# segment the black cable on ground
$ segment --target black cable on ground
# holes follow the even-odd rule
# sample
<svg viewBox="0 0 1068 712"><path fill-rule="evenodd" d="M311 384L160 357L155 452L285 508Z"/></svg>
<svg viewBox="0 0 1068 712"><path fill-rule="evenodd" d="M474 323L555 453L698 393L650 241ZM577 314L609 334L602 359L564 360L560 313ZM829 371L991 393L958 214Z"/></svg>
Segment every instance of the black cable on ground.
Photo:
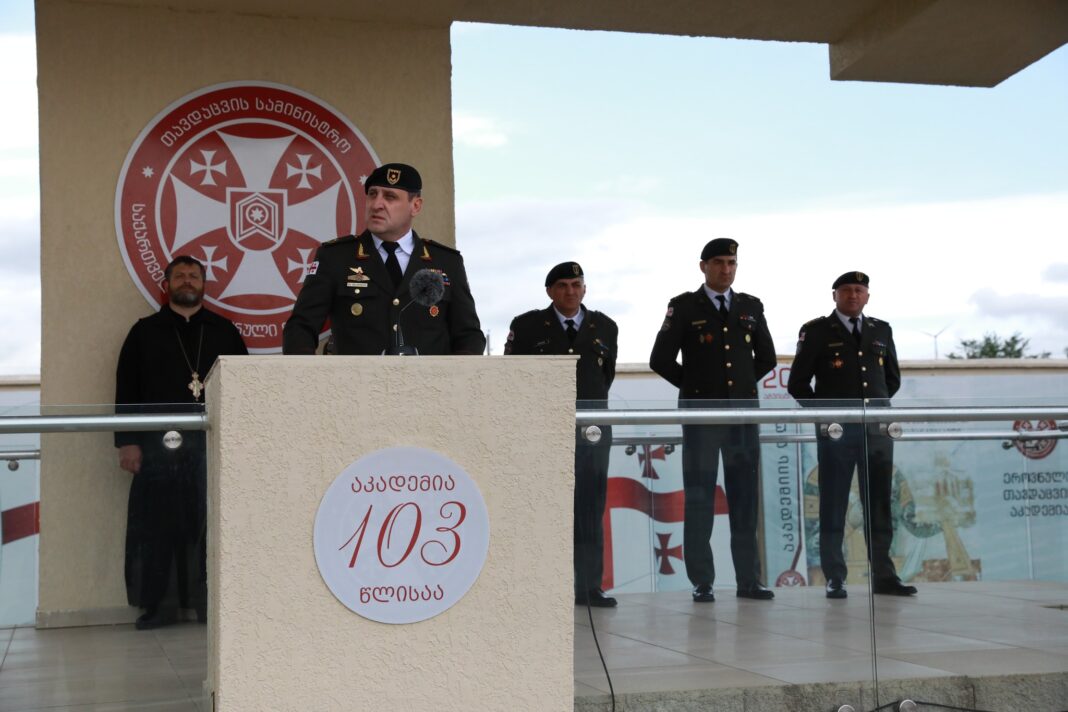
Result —
<svg viewBox="0 0 1068 712"><path fill-rule="evenodd" d="M616 712L616 705L614 689L604 656L600 646L592 614L592 607L590 604L590 595L591 589L588 585L588 581L586 577L586 546L581 546L583 562L582 568L582 591L584 592L586 608L590 624L591 631L600 660L608 683L610 694L612 712ZM585 542L587 533L580 523L580 543ZM576 477L579 475L576 467Z"/></svg>
<svg viewBox="0 0 1068 712"><path fill-rule="evenodd" d="M960 712L987 712L989 711L980 710L973 708L959 707L937 703L918 700L913 700L916 705L921 705L950 710L954 710Z"/></svg>
<svg viewBox="0 0 1068 712"><path fill-rule="evenodd" d="M587 594L586 607L590 623L591 631L606 678L610 690L611 704L611 711L615 712L616 708L614 690L610 675L600 646L596 631L592 614L592 608L589 602L588 593Z"/></svg>

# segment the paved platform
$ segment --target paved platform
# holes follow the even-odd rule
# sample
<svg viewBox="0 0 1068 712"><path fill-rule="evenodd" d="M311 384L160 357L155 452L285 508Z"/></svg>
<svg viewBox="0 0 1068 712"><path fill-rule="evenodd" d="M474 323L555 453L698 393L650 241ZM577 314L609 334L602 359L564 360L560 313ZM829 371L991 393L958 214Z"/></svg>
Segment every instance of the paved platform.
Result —
<svg viewBox="0 0 1068 712"><path fill-rule="evenodd" d="M718 590L716 603L694 605L686 592L621 596L618 609L592 611L616 693L616 709L667 712L714 709L718 712L828 711L849 703L860 712L904 698L996 712L1023 709L1045 712L1068 711L1068 585L1032 582L922 584L918 598L870 597L855 586L845 601L828 601L820 589L780 589L774 602L737 600L732 589ZM130 625L42 630L30 628L0 629L0 711L15 712L35 710L113 712L140 710L158 712L209 712L212 707L202 688L206 670L206 628L190 622L154 631L137 631ZM582 712L609 711L608 685L595 648L586 611L575 608L575 709ZM873 667L872 614L876 644Z"/></svg>

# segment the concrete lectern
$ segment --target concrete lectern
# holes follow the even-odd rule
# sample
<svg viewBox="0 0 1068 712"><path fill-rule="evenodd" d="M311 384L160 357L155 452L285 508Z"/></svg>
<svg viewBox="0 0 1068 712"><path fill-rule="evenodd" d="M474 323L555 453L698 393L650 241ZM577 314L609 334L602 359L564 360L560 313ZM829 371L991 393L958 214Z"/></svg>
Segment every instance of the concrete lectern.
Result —
<svg viewBox="0 0 1068 712"><path fill-rule="evenodd" d="M573 645L572 518L575 368L571 357L250 357L220 357L208 381L209 427L209 642L207 683L217 709L226 712L273 710L571 710L573 706ZM390 447L421 448L441 454L463 468L480 489L489 519L488 551L478 579L451 608L418 623L382 624L353 612L333 594L318 571L312 533L323 494L347 467L365 455ZM370 528L363 547L383 546L378 527Z"/></svg>

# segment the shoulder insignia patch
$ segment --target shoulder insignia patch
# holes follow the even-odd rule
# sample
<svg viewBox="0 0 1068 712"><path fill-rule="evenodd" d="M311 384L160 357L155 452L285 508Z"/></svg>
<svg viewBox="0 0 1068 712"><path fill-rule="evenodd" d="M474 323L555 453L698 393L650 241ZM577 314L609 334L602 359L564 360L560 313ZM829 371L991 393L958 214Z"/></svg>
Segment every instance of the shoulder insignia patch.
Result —
<svg viewBox="0 0 1068 712"><path fill-rule="evenodd" d="M453 247L445 245L436 241L424 238L420 238L424 244L428 244L446 251L451 253L460 254L459 250Z"/></svg>
<svg viewBox="0 0 1068 712"><path fill-rule="evenodd" d="M340 236L331 240L322 243L323 246L326 246L338 244L342 244L347 242L356 240L356 235L346 235L344 236Z"/></svg>

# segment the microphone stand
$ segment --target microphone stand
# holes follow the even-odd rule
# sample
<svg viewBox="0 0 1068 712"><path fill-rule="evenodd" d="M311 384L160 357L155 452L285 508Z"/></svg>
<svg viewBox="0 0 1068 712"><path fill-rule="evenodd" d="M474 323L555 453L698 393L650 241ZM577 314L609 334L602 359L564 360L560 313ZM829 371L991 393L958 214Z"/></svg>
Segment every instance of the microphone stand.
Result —
<svg viewBox="0 0 1068 712"><path fill-rule="evenodd" d="M405 345L401 325L401 318L404 311L416 301L412 298L401 310L398 314L397 320L394 326L394 341L393 345L384 351L382 355L390 355L405 356L418 355L418 349L413 345Z"/></svg>

